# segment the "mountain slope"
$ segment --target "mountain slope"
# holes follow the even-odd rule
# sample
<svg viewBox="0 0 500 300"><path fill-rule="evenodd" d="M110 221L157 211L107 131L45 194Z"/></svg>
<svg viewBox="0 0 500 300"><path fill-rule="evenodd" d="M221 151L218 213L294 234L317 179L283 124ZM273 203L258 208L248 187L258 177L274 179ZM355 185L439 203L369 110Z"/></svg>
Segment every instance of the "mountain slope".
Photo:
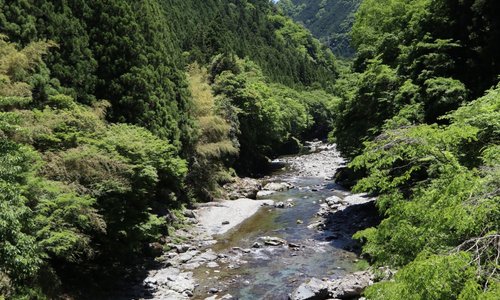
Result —
<svg viewBox="0 0 500 300"><path fill-rule="evenodd" d="M323 42L327 44L336 55L343 57L349 57L353 55L354 51L350 45L350 31L354 22L354 14L362 0L331 0L327 1L323 0L279 0L278 5L286 14L290 16L296 21L301 23Z"/></svg>

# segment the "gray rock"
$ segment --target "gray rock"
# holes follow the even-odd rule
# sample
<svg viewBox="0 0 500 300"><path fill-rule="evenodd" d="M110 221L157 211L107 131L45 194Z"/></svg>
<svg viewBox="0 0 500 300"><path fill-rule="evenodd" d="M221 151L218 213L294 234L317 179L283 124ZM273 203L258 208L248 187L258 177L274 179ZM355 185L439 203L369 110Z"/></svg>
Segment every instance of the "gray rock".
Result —
<svg viewBox="0 0 500 300"><path fill-rule="evenodd" d="M289 190L291 187L291 185L287 183L279 183L273 182L265 185L263 189L267 191L274 191L276 192Z"/></svg>
<svg viewBox="0 0 500 300"><path fill-rule="evenodd" d="M174 246L178 254L179 253L184 253L188 251L191 247L191 246L187 244L184 244L180 245L176 245Z"/></svg>
<svg viewBox="0 0 500 300"><path fill-rule="evenodd" d="M234 200L242 198L256 199L258 191L261 190L262 186L258 180L249 178L237 178L235 182L224 185L224 189L228 192L229 199Z"/></svg>
<svg viewBox="0 0 500 300"><path fill-rule="evenodd" d="M185 210L183 213L184 216L188 218L196 218L196 215L194 211L192 210Z"/></svg>
<svg viewBox="0 0 500 300"><path fill-rule="evenodd" d="M279 208L285 208L285 203L283 202L277 202L279 203L275 203L274 206L274 207Z"/></svg>
<svg viewBox="0 0 500 300"><path fill-rule="evenodd" d="M210 249L200 255L199 257L207 261L213 261L217 259L218 257L218 255L212 250Z"/></svg>
<svg viewBox="0 0 500 300"><path fill-rule="evenodd" d="M181 263L185 263L191 260L195 255L199 254L199 251L194 250L192 251L188 251L190 252L183 253L173 259L173 261L177 261Z"/></svg>
<svg viewBox="0 0 500 300"><path fill-rule="evenodd" d="M200 262L191 262L184 264L182 266L181 265L182 269L189 270L193 270L198 268L202 265L201 264Z"/></svg>
<svg viewBox="0 0 500 300"><path fill-rule="evenodd" d="M362 272L357 272L348 275L342 278L333 281L328 284L328 290L330 294L333 298L345 299L349 299L357 297L360 297L364 290L369 286L373 284L374 277L373 273L367 271Z"/></svg>
<svg viewBox="0 0 500 300"><path fill-rule="evenodd" d="M255 242L252 246L252 248L261 248L262 246L263 245L258 242Z"/></svg>
<svg viewBox="0 0 500 300"><path fill-rule="evenodd" d="M177 277L175 281L169 281L168 286L171 290L181 293L188 291L194 291L195 285L194 287L194 282L192 278L192 274L188 275L182 275Z"/></svg>
<svg viewBox="0 0 500 300"><path fill-rule="evenodd" d="M269 191L261 190L263 191L258 191L256 196L257 196L258 199L263 198L264 198L275 193L275 191Z"/></svg>
<svg viewBox="0 0 500 300"><path fill-rule="evenodd" d="M206 267L207 266L209 268L218 268L219 266L219 264L215 262L212 261L212 262L207 263Z"/></svg>
<svg viewBox="0 0 500 300"><path fill-rule="evenodd" d="M298 288L294 290L290 296L290 300L321 300L328 299L328 288L326 283L316 278L313 278L306 282L301 284Z"/></svg>
<svg viewBox="0 0 500 300"><path fill-rule="evenodd" d="M264 243L266 245L274 246L278 246L286 244L288 242L285 240L277 237L263 236L265 237L260 237L260 238Z"/></svg>
<svg viewBox="0 0 500 300"><path fill-rule="evenodd" d="M330 206L337 204L341 204L343 201L340 197L336 196L332 196L325 199L325 202Z"/></svg>

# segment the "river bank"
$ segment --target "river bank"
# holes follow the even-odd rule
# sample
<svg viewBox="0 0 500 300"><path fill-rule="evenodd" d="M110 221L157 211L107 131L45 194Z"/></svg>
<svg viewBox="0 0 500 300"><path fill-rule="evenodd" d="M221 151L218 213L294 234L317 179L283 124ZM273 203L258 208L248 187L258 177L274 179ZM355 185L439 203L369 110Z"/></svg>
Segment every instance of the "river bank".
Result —
<svg viewBox="0 0 500 300"><path fill-rule="evenodd" d="M359 263L357 243L350 238L358 230L373 225L378 221L372 199L364 195L353 195L331 181L337 169L344 165L334 146L311 142L311 154L281 158L274 162L286 166L274 175L257 180L244 179L231 186L227 186L228 194L237 199L230 201L220 201L201 205L194 210L183 212L189 227L177 230L176 235L181 242L167 244L168 251L161 256L157 267L149 270L147 276L135 290L135 298L150 299L286 299L291 295L297 299L309 299L297 297L296 288L303 288L302 282L309 282L310 277L319 277L324 284L343 278L359 269ZM245 196L259 199L239 198Z"/></svg>

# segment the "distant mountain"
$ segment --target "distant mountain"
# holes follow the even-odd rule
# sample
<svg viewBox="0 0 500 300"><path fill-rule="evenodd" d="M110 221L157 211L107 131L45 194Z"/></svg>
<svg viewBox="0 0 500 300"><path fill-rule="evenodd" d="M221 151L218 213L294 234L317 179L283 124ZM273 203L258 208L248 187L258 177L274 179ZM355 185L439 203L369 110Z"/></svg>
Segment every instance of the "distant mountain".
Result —
<svg viewBox="0 0 500 300"><path fill-rule="evenodd" d="M280 0L277 4L283 11L283 12L302 24L306 27L318 38L325 43L327 43L335 54L342 57L349 57L353 55L355 51L351 48L349 35L354 19L354 14L363 0Z"/></svg>

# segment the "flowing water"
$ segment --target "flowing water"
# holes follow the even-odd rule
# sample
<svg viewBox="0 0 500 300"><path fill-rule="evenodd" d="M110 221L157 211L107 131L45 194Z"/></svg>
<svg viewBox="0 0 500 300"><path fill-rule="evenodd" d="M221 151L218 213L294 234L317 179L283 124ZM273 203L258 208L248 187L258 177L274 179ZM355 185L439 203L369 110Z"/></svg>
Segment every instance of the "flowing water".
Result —
<svg viewBox="0 0 500 300"><path fill-rule="evenodd" d="M278 175L279 181L291 182L295 188L265 197L276 202L293 202L294 207L281 209L266 207L231 231L217 238L218 243L212 247L217 252L238 256L239 263L229 262L225 264L221 263L219 268L202 267L194 271L194 275L198 284L193 299L204 299L210 296L209 289L215 288L220 290L219 295L231 294L236 299L288 299L288 295L304 280L311 277L324 278L322 277L335 278L356 270L357 255L344 249L351 242L350 237L332 237L332 231L321 231L307 226L318 220L317 213L323 200L333 194L342 198L349 194L337 186L321 178L309 177L296 177L293 172ZM275 247L269 246L248 250L261 236L270 236L282 238L291 243L301 245L300 250L283 245ZM233 247L243 248L234 250Z"/></svg>

